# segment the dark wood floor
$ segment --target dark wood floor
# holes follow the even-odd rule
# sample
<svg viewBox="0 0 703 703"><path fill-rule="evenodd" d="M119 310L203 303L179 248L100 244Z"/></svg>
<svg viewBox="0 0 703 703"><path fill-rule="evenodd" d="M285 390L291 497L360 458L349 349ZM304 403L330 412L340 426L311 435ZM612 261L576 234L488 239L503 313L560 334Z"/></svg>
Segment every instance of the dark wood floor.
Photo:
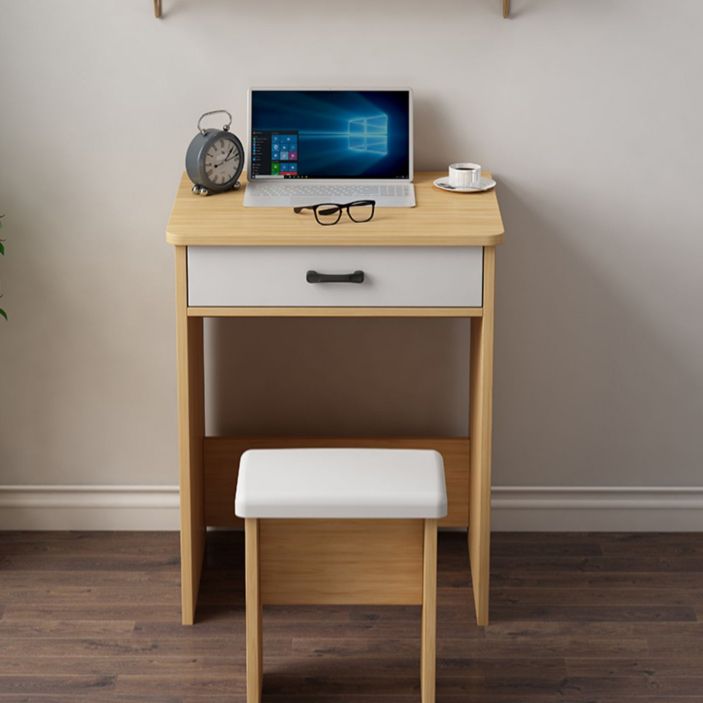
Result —
<svg viewBox="0 0 703 703"><path fill-rule="evenodd" d="M440 536L437 703L548 703L562 701L605 703L703 701L703 534L496 534L493 541L491 626L483 630L473 624L464 535L449 532ZM190 629L179 626L178 534L171 533L0 533L0 703L27 701L42 703L75 702L232 703L244 701L244 632L241 534L211 533L197 625ZM362 607L302 608L266 608L264 702L418 703L419 609Z"/></svg>

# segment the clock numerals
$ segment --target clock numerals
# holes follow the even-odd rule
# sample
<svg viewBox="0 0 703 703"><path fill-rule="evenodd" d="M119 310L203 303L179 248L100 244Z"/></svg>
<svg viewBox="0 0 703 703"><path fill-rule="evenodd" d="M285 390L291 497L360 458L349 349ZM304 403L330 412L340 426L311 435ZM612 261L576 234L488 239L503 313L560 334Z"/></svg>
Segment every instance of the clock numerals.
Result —
<svg viewBox="0 0 703 703"><path fill-rule="evenodd" d="M205 171L211 182L216 185L223 185L235 179L241 160L239 151L236 144L226 139L220 138L211 145L207 151L205 157Z"/></svg>

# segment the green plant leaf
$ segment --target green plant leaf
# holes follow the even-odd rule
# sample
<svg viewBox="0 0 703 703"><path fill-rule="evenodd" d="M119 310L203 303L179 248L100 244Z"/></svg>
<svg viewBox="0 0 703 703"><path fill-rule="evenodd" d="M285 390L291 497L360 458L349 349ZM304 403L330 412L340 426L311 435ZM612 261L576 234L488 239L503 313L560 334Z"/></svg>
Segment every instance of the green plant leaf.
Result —
<svg viewBox="0 0 703 703"><path fill-rule="evenodd" d="M1 241L0 244L0 255L4 255L5 251L4 246Z"/></svg>
<svg viewBox="0 0 703 703"><path fill-rule="evenodd" d="M1 308L0 309L0 316L2 316L6 321L8 318L8 317L5 311Z"/></svg>

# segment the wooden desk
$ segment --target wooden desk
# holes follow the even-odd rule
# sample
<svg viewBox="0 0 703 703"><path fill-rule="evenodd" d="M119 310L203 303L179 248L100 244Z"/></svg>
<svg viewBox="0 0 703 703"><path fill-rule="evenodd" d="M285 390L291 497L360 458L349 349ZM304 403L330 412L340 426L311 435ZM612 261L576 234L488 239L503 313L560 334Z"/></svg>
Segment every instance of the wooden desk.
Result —
<svg viewBox="0 0 703 703"><path fill-rule="evenodd" d="M477 624L488 623L495 260L495 247L503 241L503 227L495 191L470 196L440 192L431 183L442 173L416 173L416 209L378 209L372 223L354 224L344 218L335 227L321 227L308 215L296 215L288 208L243 208L243 190L205 198L191 194L189 179L182 178L167 229L167 241L176 247L176 279L178 394L180 473L182 622L193 624L208 526L237 526L233 505L239 455L248 448L346 446L435 448L444 455L450 513L439 525L468 528L468 544ZM379 438L206 437L204 419L203 318L212 317L463 317L471 319L470 370L470 424L466 437L415 438L401 437ZM298 262L294 271L286 271L287 260L309 260L311 266L333 266L336 273L363 260L373 269L365 287L352 284L327 284L310 289ZM430 262L419 278L418 267ZM355 306L355 295L365 302Z"/></svg>

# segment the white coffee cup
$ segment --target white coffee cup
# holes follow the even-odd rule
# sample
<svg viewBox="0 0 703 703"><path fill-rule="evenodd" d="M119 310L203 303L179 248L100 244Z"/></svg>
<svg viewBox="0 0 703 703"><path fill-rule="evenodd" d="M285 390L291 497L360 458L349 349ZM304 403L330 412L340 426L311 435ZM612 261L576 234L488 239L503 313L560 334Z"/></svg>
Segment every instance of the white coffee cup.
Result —
<svg viewBox="0 0 703 703"><path fill-rule="evenodd" d="M449 184L456 188L479 188L481 179L481 165L474 163L466 162L464 163L456 163L449 165Z"/></svg>

